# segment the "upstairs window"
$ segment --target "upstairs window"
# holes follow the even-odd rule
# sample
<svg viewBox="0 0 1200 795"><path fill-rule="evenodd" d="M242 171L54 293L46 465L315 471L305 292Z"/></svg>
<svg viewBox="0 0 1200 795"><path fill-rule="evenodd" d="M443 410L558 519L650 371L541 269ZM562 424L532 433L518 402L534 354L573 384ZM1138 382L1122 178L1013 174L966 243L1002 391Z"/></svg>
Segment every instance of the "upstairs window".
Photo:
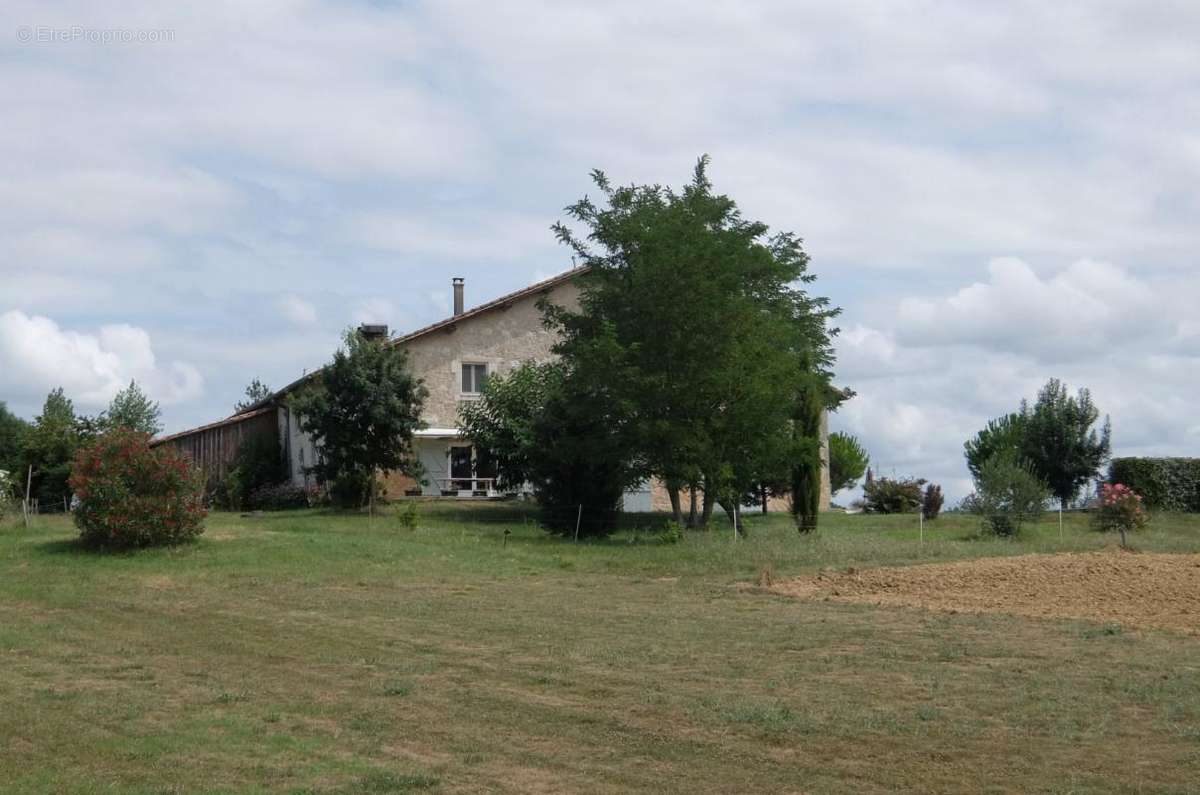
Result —
<svg viewBox="0 0 1200 795"><path fill-rule="evenodd" d="M488 376L486 364L464 363L462 366L462 394L476 395L481 393L486 385Z"/></svg>

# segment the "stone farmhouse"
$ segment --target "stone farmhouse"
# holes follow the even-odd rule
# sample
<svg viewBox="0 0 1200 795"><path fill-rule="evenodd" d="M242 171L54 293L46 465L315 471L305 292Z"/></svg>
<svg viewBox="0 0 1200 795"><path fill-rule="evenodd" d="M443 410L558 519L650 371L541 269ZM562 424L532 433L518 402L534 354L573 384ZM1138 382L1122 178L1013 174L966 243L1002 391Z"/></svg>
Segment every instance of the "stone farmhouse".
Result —
<svg viewBox="0 0 1200 795"><path fill-rule="evenodd" d="M453 316L390 340L391 344L403 347L408 354L410 367L429 392L421 415L426 427L415 434L414 447L426 473L424 484L393 474L386 478L388 497L415 496L465 499L503 496L496 485L494 468L484 452L473 447L457 428L459 406L478 397L489 376L506 373L526 361L544 361L553 357L554 332L545 328L537 304L543 297L563 307L577 308L579 291L574 280L584 272L580 267L468 309L464 305L464 279L452 279ZM306 486L313 479L307 470L316 460L317 450L288 407L287 396L313 378L310 373L244 410L217 422L157 439L154 444L172 444L199 464L213 482L225 476L243 440L251 436L267 436L279 443L287 474L293 484ZM625 495L624 508L630 511L670 510L668 495L662 485L652 481ZM827 509L830 501L826 438L822 439L824 471L821 507ZM359 333L387 337L387 326L363 325ZM772 500L771 510L786 510L786 500Z"/></svg>

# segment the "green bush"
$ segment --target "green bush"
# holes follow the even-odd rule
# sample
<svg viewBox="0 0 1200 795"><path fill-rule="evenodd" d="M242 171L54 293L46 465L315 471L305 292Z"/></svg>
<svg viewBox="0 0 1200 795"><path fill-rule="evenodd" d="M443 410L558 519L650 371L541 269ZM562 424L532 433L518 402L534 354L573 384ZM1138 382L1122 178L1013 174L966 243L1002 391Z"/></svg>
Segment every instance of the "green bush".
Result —
<svg viewBox="0 0 1200 795"><path fill-rule="evenodd" d="M1110 463L1109 482L1123 484L1142 496L1143 504L1147 509L1177 512L1200 512L1200 458L1117 458Z"/></svg>
<svg viewBox="0 0 1200 795"><path fill-rule="evenodd" d="M1008 537L1016 536L1026 522L1035 521L1042 515L1047 501L1051 497L1048 487L1027 466L1011 455L1002 453L992 457L980 467L976 483L976 492L964 501L964 509L980 517L985 528L996 535Z"/></svg>
<svg viewBox="0 0 1200 795"><path fill-rule="evenodd" d="M252 492L248 498L249 507L256 510L283 510L310 507L310 491L300 486L287 482L283 482L262 486Z"/></svg>
<svg viewBox="0 0 1200 795"><path fill-rule="evenodd" d="M86 545L103 548L127 548L174 544L192 539L203 532L203 473L171 446L149 448L149 434L119 428L104 435L77 452L70 478L70 486L78 502L73 517Z"/></svg>
<svg viewBox="0 0 1200 795"><path fill-rule="evenodd" d="M395 512L396 522L401 529L410 530L416 530L418 521L418 507L416 502L412 500L402 502Z"/></svg>
<svg viewBox="0 0 1200 795"><path fill-rule="evenodd" d="M279 446L273 437L265 435L253 435L245 438L240 444L231 467L225 478L212 488L213 504L223 508L238 510L265 507L253 504L252 495L270 486L281 483L285 476Z"/></svg>
<svg viewBox="0 0 1200 795"><path fill-rule="evenodd" d="M921 508L924 519L931 521L937 519L944 504L944 497L940 485L934 484L929 484L924 491Z"/></svg>
<svg viewBox="0 0 1200 795"><path fill-rule="evenodd" d="M676 544L683 540L684 534L682 526L678 523L674 521L667 521L662 531L659 535L660 542L667 544Z"/></svg>
<svg viewBox="0 0 1200 795"><path fill-rule="evenodd" d="M923 498L922 488L927 482L923 479L901 478L895 479L880 477L871 480L864 485L863 507L865 512L883 514L908 513L914 512L922 506Z"/></svg>
<svg viewBox="0 0 1200 795"><path fill-rule="evenodd" d="M333 506L344 509L358 509L368 504L373 478L366 471L351 471L340 474L327 484L329 500ZM383 496L382 490L376 481L376 498Z"/></svg>

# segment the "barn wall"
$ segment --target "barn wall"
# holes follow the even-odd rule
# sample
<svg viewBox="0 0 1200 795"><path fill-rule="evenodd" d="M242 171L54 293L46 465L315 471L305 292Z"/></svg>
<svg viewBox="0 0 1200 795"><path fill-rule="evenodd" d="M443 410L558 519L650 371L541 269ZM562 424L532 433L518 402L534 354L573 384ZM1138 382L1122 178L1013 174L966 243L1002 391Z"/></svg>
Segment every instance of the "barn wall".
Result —
<svg viewBox="0 0 1200 795"><path fill-rule="evenodd" d="M160 444L172 446L196 463L204 471L209 484L218 481L225 477L244 439L254 436L264 436L277 441L279 436L275 409L269 408L253 414L241 420L199 429L192 432L163 440Z"/></svg>

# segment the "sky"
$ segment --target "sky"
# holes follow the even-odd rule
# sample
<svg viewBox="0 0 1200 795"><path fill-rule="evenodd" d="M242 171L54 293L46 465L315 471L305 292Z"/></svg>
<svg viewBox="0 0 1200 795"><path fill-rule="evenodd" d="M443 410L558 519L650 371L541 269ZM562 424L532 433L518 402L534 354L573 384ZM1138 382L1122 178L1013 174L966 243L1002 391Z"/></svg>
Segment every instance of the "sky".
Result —
<svg viewBox="0 0 1200 795"><path fill-rule="evenodd" d="M858 394L832 418L832 427L858 435L881 473L934 479L955 500L970 490L961 444L991 417L1013 410L1051 376L1088 388L1113 425L1116 454L1198 454L1200 423L1192 398L1200 387L1200 5L1194 3L672 2L279 2L261 3L4 3L0 13L0 399L26 418L36 415L47 391L61 384L81 412L97 412L132 378L160 402L167 432L226 417L252 377L278 387L328 360L342 328L369 320L407 331L448 315L451 276L465 276L468 306L507 293L572 265L549 230L566 205L590 192L594 167L619 183L684 183L700 154L711 155L710 178L751 217L802 236L818 281L810 288L840 306L837 379Z"/></svg>

